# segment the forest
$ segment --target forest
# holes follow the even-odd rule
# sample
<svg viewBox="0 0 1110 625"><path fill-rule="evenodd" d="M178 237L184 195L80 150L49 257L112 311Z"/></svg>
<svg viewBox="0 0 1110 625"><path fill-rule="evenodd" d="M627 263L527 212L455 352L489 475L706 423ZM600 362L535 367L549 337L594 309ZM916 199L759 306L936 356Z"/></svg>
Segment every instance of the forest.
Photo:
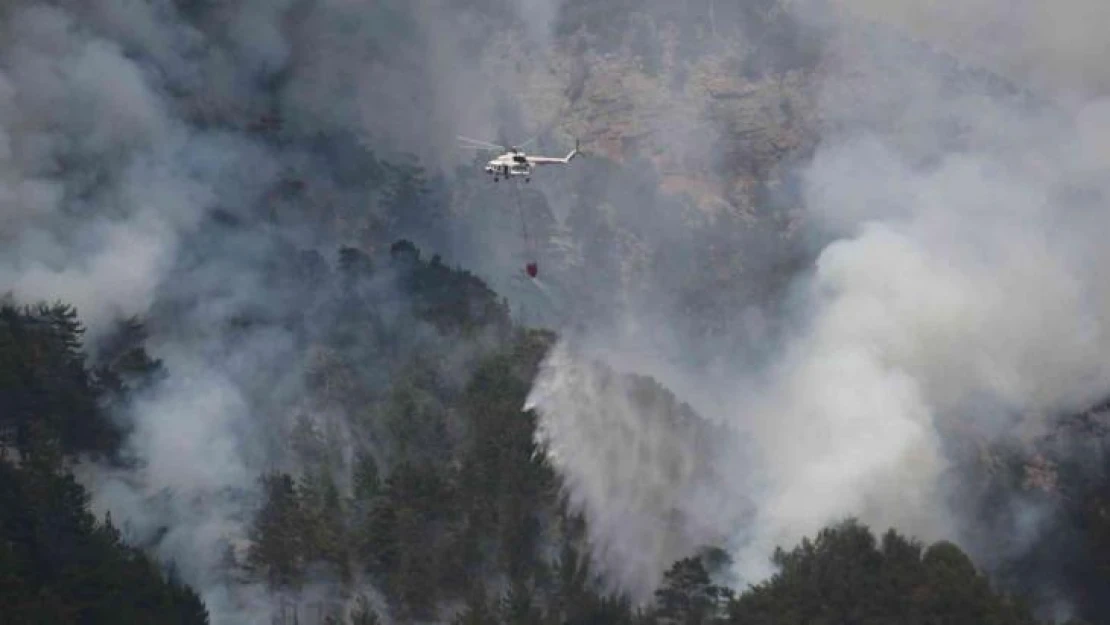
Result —
<svg viewBox="0 0 1110 625"><path fill-rule="evenodd" d="M454 2L10 0L0 14L0 625L176 624L191 625L1035 625L1110 623L1110 441L1104 273L1105 142L1110 109L1080 88L1067 92L1082 114L1052 108L1053 96L914 32L837 14L795 12L801 1L461 0ZM531 137L530 154L561 154L581 138L582 156L509 192L480 173L488 154L457 153L456 133L505 142ZM627 451L633 462L560 464L543 429L577 411L597 426L614 395L628 419L569 439ZM987 51L1004 68L1035 72L1054 47L1035 37L1042 21L997 2L1015 29L992 21L974 32L1030 36ZM530 404L551 356L574 340L596 349L586 389L570 386L567 403ZM764 544L772 573L753 585L737 581L745 539L798 521L814 523L801 539ZM617 466L615 488L644 508L626 512L582 505L597 484L575 477ZM731 495L776 509L746 525L697 515ZM1053 76L1106 86L1102 65L1047 62ZM945 541L864 520L892 517L943 526ZM611 571L645 563L654 588L634 593ZM598 539L627 529L645 551L669 543L644 559ZM673 548L705 526L716 539ZM539 262L540 280L519 280L529 262Z"/></svg>
<svg viewBox="0 0 1110 625"><path fill-rule="evenodd" d="M228 553L232 576L266 585L277 596L293 597L313 579L338 579L342 597L317 614L308 603L276 617L279 622L371 623L448 621L461 624L762 623L1037 623L1022 596L1002 591L953 543L922 544L891 529L880 534L850 518L773 555L777 574L757 586L736 590L720 580L729 556L713 544L672 564L649 605L634 605L619 593L609 592L592 569L584 518L569 511L557 477L534 442L535 416L521 409L532 375L555 336L513 324L496 295L472 275L423 258L414 244L398 240L384 257L373 258L350 248L341 250L323 282L343 283L343 323L327 324L329 335L319 337L336 355L314 383L324 386L343 369L358 381L359 363L343 354L348 331L383 323L374 300L358 301L360 287L384 276L405 295L412 316L434 326L437 337L426 345L478 344L462 377L433 351L405 349L382 334L382 349L396 359L390 381L358 399L373 406L365 432L385 444L361 449L346 474L322 433L306 420L296 426L291 440L304 470L258 475L263 497L241 557ZM106 623L111 622L207 624L207 612L196 592L175 579L173 562L159 562L123 542L109 515L99 520L90 511L87 492L74 479L71 466L88 459L127 464L120 442L126 435L111 411L167 374L162 363L146 354L141 320L122 321L93 359L85 354L78 311L66 304L27 304L7 301L0 312L0 385L4 396L0 523L1 620L12 623ZM651 393L668 394L653 383Z"/></svg>

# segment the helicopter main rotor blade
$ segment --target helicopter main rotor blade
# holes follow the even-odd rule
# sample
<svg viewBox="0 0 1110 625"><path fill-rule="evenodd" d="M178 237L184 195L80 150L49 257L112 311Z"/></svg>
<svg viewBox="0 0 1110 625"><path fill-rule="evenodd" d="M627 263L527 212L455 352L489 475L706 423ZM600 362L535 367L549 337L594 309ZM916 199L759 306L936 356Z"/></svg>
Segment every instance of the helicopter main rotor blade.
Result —
<svg viewBox="0 0 1110 625"><path fill-rule="evenodd" d="M518 146L520 149L524 149L524 147L536 141L540 136L541 135L536 135L531 138Z"/></svg>
<svg viewBox="0 0 1110 625"><path fill-rule="evenodd" d="M457 139L461 141L470 143L476 146L481 146L485 147L489 149L504 149L504 147L499 145L484 141L470 138L462 136L457 136Z"/></svg>

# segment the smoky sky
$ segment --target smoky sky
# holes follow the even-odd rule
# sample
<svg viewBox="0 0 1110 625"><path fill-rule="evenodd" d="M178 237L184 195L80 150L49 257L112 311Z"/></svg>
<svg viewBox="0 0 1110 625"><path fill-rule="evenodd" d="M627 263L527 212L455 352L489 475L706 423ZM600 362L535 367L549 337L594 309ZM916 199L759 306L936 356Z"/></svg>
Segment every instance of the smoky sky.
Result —
<svg viewBox="0 0 1110 625"><path fill-rule="evenodd" d="M541 4L523 14L511 3L477 3L462 9L449 3L271 2L14 2L0 10L0 187L4 244L0 259L0 287L22 301L61 300L74 304L87 328L87 345L93 356L115 321L138 314L151 334L147 347L170 374L116 415L127 428L126 467L81 466L79 474L92 491L96 513L110 512L129 540L149 548L201 592L215 623L267 623L278 602L263 588L229 581L224 559L230 546L241 558L246 528L258 503L257 477L264 471L302 469L289 441L296 422L305 420L342 441L350 418L342 409L310 398L306 380L330 358L306 348L306 341L328 329L340 283L312 284L318 263L336 267L338 247L351 244L380 260L391 237L407 236L457 261L470 243L443 220L384 214L374 179L382 158L424 166L439 207L446 203L441 177L472 157L454 151L456 133L489 137L520 132L528 121L510 99L520 75L501 68L505 58L487 35L499 32L519 51L545 44L550 16ZM382 319L381 331L410 348L439 350L462 376L471 347L454 351L431 328L406 320L402 296L383 278L360 287ZM373 339L355 337L352 348L370 386L387 382L389 365ZM320 576L306 594L335 599L332 581ZM340 470L355 449L340 448Z"/></svg>
<svg viewBox="0 0 1110 625"><path fill-rule="evenodd" d="M733 447L712 461L733 480L708 482L720 499L678 504L688 518L716 519L721 526L698 528L690 543L728 533L736 582L757 582L772 572L769 554L838 519L853 514L880 529L892 526L926 540L952 539L976 553L974 508L952 498L951 483L959 482L957 440L1012 441L1042 429L1053 416L1086 407L1106 393L1107 294L1100 234L1106 224L1102 128L1106 122L1099 68L1089 63L1104 44L1081 25L1097 10L1082 3L972 3L951 8L843 2L794 4L792 17L822 34L822 58L810 76L814 148L797 166L803 235L814 254L787 288L770 355L752 364L741 345L710 371L687 363L694 345L679 335L673 343L654 340L676 328L638 310L625 310L624 333L593 334L550 358L531 399L548 424L544 440L581 445L580 456L610 458L610 462L555 460L573 484L604 483L614 471L644 489L643 502L668 492L673 485L646 486L656 459L615 444L631 420L646 431L658 430L655 420L625 403L622 388L595 386L577 372L600 353L621 370L650 373L693 405L707 421L729 423L736 432ZM625 525L649 527L656 520L633 504L581 487L582 507L601 519L628 508ZM1036 526L1014 527L1010 549L1021 550L1036 538ZM614 404L623 407L608 438L601 433ZM625 576L629 586L645 593L652 585L641 577ZM598 542L620 544L621 538L598 531ZM731 501L734 509L723 514L718 501ZM1067 45L1058 49L1048 43L1067 36Z"/></svg>
<svg viewBox="0 0 1110 625"><path fill-rule="evenodd" d="M612 584L644 596L673 557L704 542L724 543L734 555L736 581L766 576L768 552L849 513L929 538L958 538L970 519L945 503L950 439L969 428L992 440L1012 435L1012 421L1034 428L1043 416L1084 405L1106 391L1106 280L1102 277L1107 108L1094 3L974 2L949 9L894 3L848 2L731 5L710 1L588 11L579 2L194 2L97 0L88 2L14 2L0 9L0 186L4 240L0 279L18 298L70 300L89 326L90 347L120 317L145 314L152 329L150 349L168 365L169 379L128 409L129 449L140 469L124 473L86 466L96 502L201 589L216 622L267 622L273 603L259 587L226 594L220 564L227 543L241 545L261 470L297 467L286 442L297 412L339 428L345 419L308 405L301 393L309 363L299 335L279 320L313 309L320 292L274 287L274 261L308 249L332 264L339 244L365 244L374 232L408 236L481 275L525 313L565 331L528 401L541 415L540 436L549 447L573 499L595 523L595 551ZM477 173L482 158L455 150L455 134L501 142L540 136L532 151L562 156L579 137L584 151L570 168L545 170L514 200ZM401 160L407 153L427 169L441 213L393 232L369 175L377 156ZM597 384L610 368L655 377L696 415L673 422L673 407L628 400L634 383ZM513 281L524 261L540 259L540 283ZM700 441L699 418L718 428L712 446ZM630 430L644 445L642 454L620 444ZM383 303L400 296L378 284ZM381 356L366 348L367 369ZM247 318L250 330L227 331Z"/></svg>

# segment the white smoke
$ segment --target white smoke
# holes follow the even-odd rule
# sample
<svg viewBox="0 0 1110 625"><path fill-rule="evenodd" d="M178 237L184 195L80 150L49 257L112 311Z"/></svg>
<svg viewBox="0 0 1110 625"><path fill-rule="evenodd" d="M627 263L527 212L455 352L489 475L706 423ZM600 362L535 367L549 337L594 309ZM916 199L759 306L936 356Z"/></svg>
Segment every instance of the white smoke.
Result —
<svg viewBox="0 0 1110 625"><path fill-rule="evenodd" d="M767 551L846 513L936 538L956 531L936 485L947 464L942 442L962 427L1007 435L999 414L1044 413L1081 405L1106 389L1105 320L1110 301L1100 262L1110 104L1088 96L1105 90L1100 39L1091 35L1101 3L1004 3L979 0L956 12L930 8L928 21L899 4L865 6L927 40L946 35L950 49L1046 89L1057 84L1069 95L1064 111L1038 112L991 91L967 87L956 96L945 72L899 41L882 43L844 27L818 105L830 132L806 175L806 203L814 232L831 239L803 290L806 302L795 331L774 363L757 372L737 366L726 376L660 363L634 331L610 341L623 357L599 353L619 370L649 371L710 420L735 429L709 444L670 420L672 407L646 406L628 383L599 384L600 369L584 363L599 352L562 348L553 354L531 400L543 416L541 431L579 504L591 515L604 564L620 583L647 592L669 560L701 543L725 540L737 548L739 573L748 580L765 575ZM132 408L137 475L91 474L99 506L174 561L213 609L213 624L267 618L269 605L249 587L241 599L223 596L216 559L225 540L241 538L252 505L253 477L276 457L263 441L283 424L260 420L247 406L263 386L295 395L301 367L280 331L228 349L215 328L249 305L281 307L263 300L250 250L264 246L268 231L249 234L181 249L209 208L248 209L277 178L287 155L219 127L241 127L274 108L293 132L333 132L420 154L444 166L454 133L487 136L512 123L497 103L519 97L544 50L499 37L477 63L464 52L488 37L488 23L448 3L318 1L309 12L294 2L191 3L92 0L54 3L13 2L0 11L0 219L5 244L0 256L0 286L26 300L59 298L75 303L93 338L118 317L147 312L163 295L191 301L181 320L154 337L152 352L166 360L172 379ZM557 4L534 1L514 6L536 44L548 37ZM522 114L545 122L555 108L549 84ZM320 204L366 201L356 190L323 194ZM201 259L185 275L169 273L182 256ZM663 332L636 317L642 337ZM619 208L640 214L632 193ZM163 507L150 506L153 493L168 493ZM324 176L329 163L307 168Z"/></svg>
<svg viewBox="0 0 1110 625"><path fill-rule="evenodd" d="M601 363L598 351L576 349L564 344L551 351L526 408L560 409L559 418L546 418L538 425L537 438L544 445L549 461L562 472L571 507L587 512L590 543L601 549L600 572L616 589L641 597L651 594L661 579L660 562L672 562L701 547L717 544L729 538L722 530L741 521L745 510L734 500L720 497L722 490L739 486L734 468L740 468L741 445L731 431L713 428L646 378L629 378ZM721 463L733 455L732 464Z"/></svg>
<svg viewBox="0 0 1110 625"><path fill-rule="evenodd" d="M62 300L77 307L90 352L118 318L150 316L148 351L163 361L170 376L118 415L133 429L125 447L134 470L80 467L98 515L109 511L128 539L153 549L202 595L214 623L268 623L277 603L263 588L227 581L226 548L241 550L256 502L258 474L275 468L288 469L287 419L302 406L304 363L284 329L236 332L237 342L228 345L228 323L260 310L277 316L312 311L311 302L287 301L266 287L265 263L278 238L303 238L303 232L251 219L260 207L276 212L273 188L292 169L308 181L312 196L295 209L320 228L313 236L332 255L351 230L329 237L321 210L372 212L373 197L356 181L367 177L358 163L335 162L314 152L320 144L283 146L241 132L267 114L280 114L286 139L321 134L351 138L351 145L371 143L379 155L401 150L424 155L431 169L456 162L454 134L491 134L500 121L494 102L520 77L501 68L521 46L488 50L483 15L445 4L268 1L202 2L91 0L85 2L18 0L0 8L0 288L23 302ZM251 227L209 236L205 216L218 209ZM551 14L527 20L538 38Z"/></svg>
<svg viewBox="0 0 1110 625"><path fill-rule="evenodd" d="M724 382L694 370L658 376L664 384L681 383L680 399L709 407L704 418L730 424L747 446L720 452L708 462L734 479L696 484L717 489L717 498L684 498L669 491L691 485L653 481L659 456L640 453L636 438L655 429L653 415L632 409L613 414L625 391L616 385L602 386L581 370L583 357L561 347L546 363L528 404L541 414L541 438L560 453L552 458L590 519L631 532L658 524L657 511L642 503L661 498L675 503L685 519L709 520L709 527L684 526L671 535L730 536L738 582L758 582L771 572L769 557L774 546L787 547L830 522L853 514L881 530L890 525L926 540L957 539L973 519L950 507L942 478L952 466L946 443L964 437L992 440L1012 436L1056 413L1083 408L1110 390L1110 370L1103 357L1110 345L1110 292L1102 234L1110 224L1106 211L1106 102L1091 99L1050 106L958 72L958 64L876 28L863 28L849 19L833 23L817 106L825 136L803 176L809 231L826 241L811 274L800 279L794 327L771 363L755 371L737 365ZM1061 54L1043 54L1040 45L1018 46L1010 66L1042 70L1041 79L1068 68L1068 94L1099 92L1102 68L1079 63L1075 55L1100 50L1104 41L1078 28ZM983 1L957 12L963 33L1005 17L1022 26L1000 34L1006 43L1040 26L1032 2L1011 14L1006 3ZM649 540L602 536L597 553L620 575L628 553L651 554L657 571L670 564ZM1077 3L1054 3L1055 23L1079 24L1089 17ZM655 332L653 328L615 341L617 349L643 349ZM639 371L655 367L650 359L615 363L620 370ZM642 591L642 572L621 577L625 586ZM934 23L917 30L919 37L943 29ZM694 453L675 441L666 453ZM996 45L983 52L1003 54L1008 48ZM755 518L738 522L750 505ZM868 6L886 15L887 5Z"/></svg>
<svg viewBox="0 0 1110 625"><path fill-rule="evenodd" d="M134 403L135 429L127 448L139 463L137 470L102 471L86 466L82 476L94 494L97 513L110 512L127 540L153 547L154 555L164 562L172 562L182 578L200 591L213 623L227 622L268 623L271 609L264 588L223 585L226 574L225 547L243 539L256 478L238 445L243 436L238 430L250 422L248 402L234 385L209 372L207 364L176 359L169 362L173 375L153 398Z"/></svg>
<svg viewBox="0 0 1110 625"><path fill-rule="evenodd" d="M148 87L141 70L111 42L85 34L71 15L49 7L12 8L3 24L5 69L0 76L0 128L3 132L0 172L7 246L0 272L4 282L21 300L54 299L62 293L81 310L83 318L94 334L116 315L136 314L150 304L154 287L173 254L177 229L187 228L197 215L189 196L203 194L185 174L173 171L174 129L156 95ZM111 202L113 210L94 219L88 206L99 201ZM98 175L117 184L110 191L96 185ZM69 169L81 169L85 163L95 164L78 175L67 175Z"/></svg>

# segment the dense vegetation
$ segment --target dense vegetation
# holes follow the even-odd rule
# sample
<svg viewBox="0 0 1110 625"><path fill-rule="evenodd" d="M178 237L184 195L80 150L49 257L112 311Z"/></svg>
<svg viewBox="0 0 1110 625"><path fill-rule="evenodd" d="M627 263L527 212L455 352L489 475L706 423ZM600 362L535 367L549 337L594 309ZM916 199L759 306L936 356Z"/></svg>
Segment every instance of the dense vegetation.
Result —
<svg viewBox="0 0 1110 625"><path fill-rule="evenodd" d="M440 618L463 623L878 623L1035 623L1027 608L994 590L959 549L947 543L925 547L889 531L879 545L868 529L851 521L830 529L793 550L775 555L782 573L740 595L711 581L721 564L721 552L714 550L679 561L667 573L653 605L637 609L621 597L599 592L584 539L585 521L567 510L560 497L559 480L534 444L535 415L520 411L534 372L553 336L517 328L497 314L495 294L474 284L471 276L423 259L411 244L402 242L393 246L393 262L382 270L396 271L416 318L432 320L443 335L458 338L491 329L499 339L487 344L467 374L453 382L448 367L418 356L381 392L372 420L388 425L382 445L390 454L361 453L348 476L336 476L322 433L302 435L318 447L304 475L272 474L260 478L267 498L255 521L252 546L243 566L276 589L294 592L316 573L350 582L363 574L386 596L384 607L360 601L354 622L376 622L380 608L402 622ZM372 317L377 306L369 300L352 309ZM338 482L350 482L350 493L342 493ZM667 393L655 384L651 392Z"/></svg>
<svg viewBox="0 0 1110 625"><path fill-rule="evenodd" d="M82 344L82 327L73 308L62 304L21 307L7 301L0 308L0 430L4 434L0 451L0 622L13 624L128 623L208 624L208 615L196 592L162 572L156 563L137 549L124 544L110 517L98 521L89 510L89 495L68 469L79 453L113 456L123 435L112 423L104 407L157 370L157 364L127 345L123 338L141 329L133 323L124 323L108 364L94 371L86 367Z"/></svg>
<svg viewBox="0 0 1110 625"><path fill-rule="evenodd" d="M593 154L589 165L532 185L516 203L481 176L465 176L450 185L415 162L373 153L348 125L266 113L254 124L216 98L213 107L178 100L184 123L197 132L242 130L284 168L281 180L255 201L220 197L220 208L182 240L147 318L127 320L88 350L77 310L66 304L0 303L0 623L208 623L198 591L179 582L173 567L124 542L110 515L97 519L73 468L87 460L125 468L129 423L122 416L131 399L174 374L146 352L145 326L176 347L212 342L219 357L233 358L279 335L287 362L261 362L244 394L265 438L260 455L282 468L257 475L260 500L244 545L227 545L228 586L260 585L271 590L283 623L405 623L425 619L468 624L630 624L1034 623L1025 604L999 587L1051 603L1050 585L1084 618L1100 621L1110 610L1110 478L1096 418L1062 430L1041 448L1012 450L992 470L967 469L984 480L968 486L968 496L994 537L1012 537L1022 520L1012 504L1020 495L1053 511L1030 548L1009 559L1008 545L998 544L993 585L954 544L921 545L891 530L879 536L849 520L774 556L779 574L751 589L723 585L724 553L711 547L672 564L651 605L639 606L601 589L584 520L566 507L557 476L534 441L535 415L520 410L532 378L554 335L515 323L506 304L478 277L422 255L414 241L491 275L539 256L543 276L569 288L563 303L597 325L625 299L660 316L670 328L722 351L755 351L738 329L749 305L773 306L810 253L784 239L800 196L790 176L764 177L784 156L772 140L765 156L724 104L712 105L714 168L754 177L751 208L692 223L693 199L670 194L645 153L620 165ZM646 78L663 78L666 45L675 44L675 70L659 83L681 92L694 60L726 49L726 72L754 82L812 68L819 52L815 37L786 16L779 2L564 0L554 24L557 42L582 52L631 54ZM369 43L354 23L333 33L374 47L367 60L406 58L423 44L418 13L395 1L364 21L378 25ZM305 67L291 67L251 91L250 113L285 111ZM500 0L462 2L488 21L470 35L475 52L513 15ZM171 2L199 33L227 23L217 2ZM117 172L97 170L87 157L65 159L62 175L82 178L76 189L106 184ZM584 61L567 95L574 105L592 68ZM296 3L294 23L313 25L314 3ZM557 222L545 196L566 198L566 219ZM206 101L207 83L171 87ZM784 96L780 108L793 135L791 100ZM303 249L323 241L348 243L337 250ZM668 391L648 380L636 388L664 396ZM605 112L613 131L630 120ZM173 84L182 74L151 64ZM420 93L411 104L434 101L436 93ZM520 207L531 239L521 242ZM142 46L126 45L128 56L142 57ZM440 149L423 134L408 140ZM595 81L620 85L603 73Z"/></svg>
<svg viewBox="0 0 1110 625"><path fill-rule="evenodd" d="M424 258L413 244L401 240L381 259L346 247L314 276L317 289L343 283L335 307L345 313L307 333L336 354L324 369L313 370L313 392L324 398L341 378L353 389L370 370L359 367L349 332L382 324L382 304L369 285L386 282L403 295L409 316L435 329L422 350L388 349L394 373L386 385L366 376L368 412L355 421L376 444L360 446L353 464L338 461L333 442L308 418L297 424L291 442L303 471L258 476L264 496L242 559L229 553L229 566L289 597L315 579L335 579L342 596L323 613L328 622L372 623L442 618L461 623L882 623L1034 623L1024 606L993 590L964 554L950 543L923 547L890 531L878 542L866 527L847 521L776 557L779 575L739 594L712 581L724 562L716 549L681 560L668 571L652 605L640 608L603 592L592 570L583 519L569 512L560 497L559 480L534 442L535 415L520 411L532 377L553 335L514 326L496 295L473 276ZM75 310L63 305L22 308L9 303L0 311L7 455L0 465L0 532L0 578L5 622L34 623L164 622L205 623L208 619L199 599L136 549L123 545L109 518L98 522L88 510L88 495L65 468L85 453L115 462L123 432L109 416L114 404L168 373L142 349L143 329L135 320L125 323L98 348L96 364L87 365ZM430 345L467 351L464 368L435 357ZM368 582L381 593L385 603L361 595Z"/></svg>

